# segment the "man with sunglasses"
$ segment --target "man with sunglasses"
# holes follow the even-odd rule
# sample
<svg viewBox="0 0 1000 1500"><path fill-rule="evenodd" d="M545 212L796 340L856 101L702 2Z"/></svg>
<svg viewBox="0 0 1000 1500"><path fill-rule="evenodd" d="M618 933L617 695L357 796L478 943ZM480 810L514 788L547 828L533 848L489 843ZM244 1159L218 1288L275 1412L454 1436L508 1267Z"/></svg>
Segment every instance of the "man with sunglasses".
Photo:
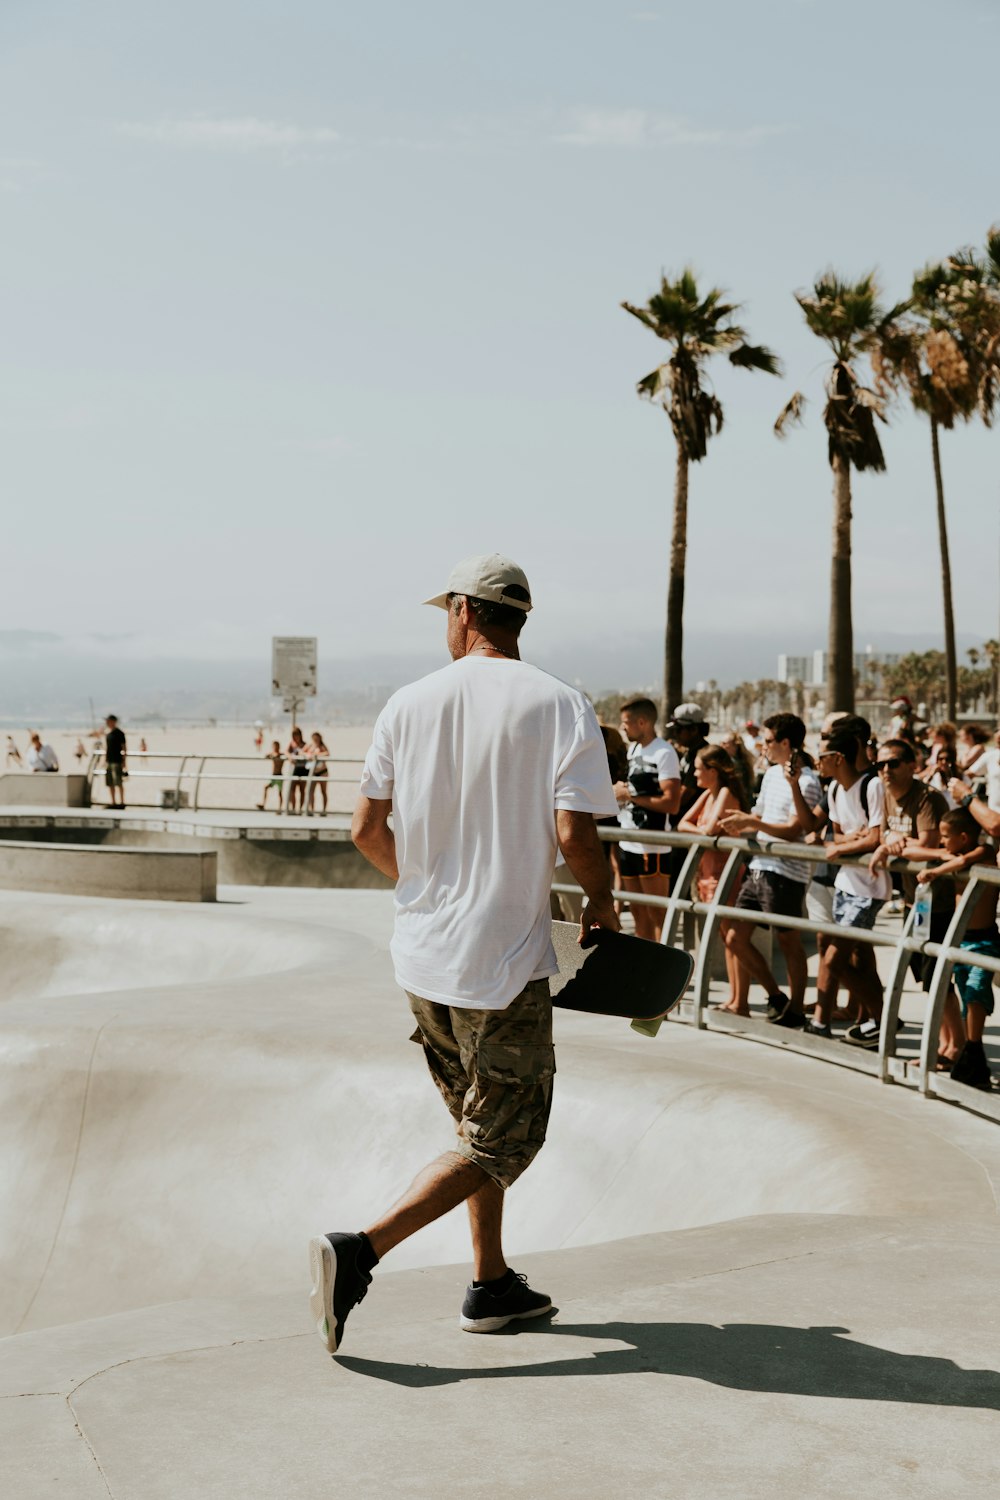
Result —
<svg viewBox="0 0 1000 1500"><path fill-rule="evenodd" d="M752 813L731 813L721 821L726 832L735 837L763 835L769 840L801 841L807 831L796 810L790 782L796 780L807 808L814 809L821 799L821 786L814 772L800 763L806 728L801 718L788 712L770 716L763 725L763 754L769 763ZM753 944L753 925L735 920L723 925L725 944L752 979L764 986L768 999L767 1018L776 1024L791 1029L805 1026L804 1000L807 977L807 961L801 939L794 930L775 926L775 934L786 963L790 996L783 995L765 958ZM804 915L804 898L812 873L808 861L774 855L767 845L749 861L747 873L735 903L738 908L798 919Z"/></svg>
<svg viewBox="0 0 1000 1500"><path fill-rule="evenodd" d="M850 928L870 930L892 887L884 868L872 873L853 864L837 866L837 862L849 856L869 854L880 844L885 790L879 782L859 769L864 744L855 733L842 731L839 722L821 745L818 761L819 776L829 779L829 813L833 836L825 845L827 856L837 870L833 894L833 922L846 929L844 938L825 939L820 945L820 965L817 980L817 1000L812 1022L804 1028L811 1034L831 1037L830 1020L839 984L844 984L862 1019L841 1038L848 1044L872 1050L878 1047L883 991L871 946L849 940Z"/></svg>
<svg viewBox="0 0 1000 1500"><path fill-rule="evenodd" d="M935 858L940 844L939 822L949 807L942 794L916 777L916 757L913 747L905 740L892 738L878 748L876 768L885 796L880 843L869 864L873 874L883 868L892 857L913 861L927 861ZM932 942L942 942L955 906L955 886L951 879L942 876L931 884L932 906L929 937ZM913 905L916 891L916 875L905 872L902 876L903 897L907 909ZM917 976L928 990L935 959L919 957L916 961Z"/></svg>

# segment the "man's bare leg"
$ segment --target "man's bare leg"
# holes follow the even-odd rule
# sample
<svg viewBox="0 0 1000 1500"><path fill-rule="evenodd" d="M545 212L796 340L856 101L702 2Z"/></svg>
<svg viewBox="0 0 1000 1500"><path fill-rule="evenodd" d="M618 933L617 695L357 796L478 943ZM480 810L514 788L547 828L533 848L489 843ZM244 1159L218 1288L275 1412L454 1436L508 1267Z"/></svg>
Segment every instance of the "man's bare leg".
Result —
<svg viewBox="0 0 1000 1500"><path fill-rule="evenodd" d="M381 1260L390 1250L424 1226L436 1220L478 1192L491 1180L484 1170L456 1152L448 1152L419 1172L407 1190L385 1215L364 1232L376 1256Z"/></svg>
<svg viewBox="0 0 1000 1500"><path fill-rule="evenodd" d="M784 956L788 976L790 1005L794 1011L803 1012L808 972L807 960L802 943L798 936L790 929L775 929L778 942Z"/></svg>
<svg viewBox="0 0 1000 1500"><path fill-rule="evenodd" d="M505 1191L492 1179L488 1178L467 1200L467 1205L473 1249L474 1265L473 1277L477 1281L494 1281L503 1276L507 1268L502 1246L502 1219Z"/></svg>
<svg viewBox="0 0 1000 1500"><path fill-rule="evenodd" d="M738 962L747 972L751 980L761 985L769 996L779 993L777 982L766 960L753 943L753 926L748 923L733 921L723 924L724 940L728 951L734 955Z"/></svg>

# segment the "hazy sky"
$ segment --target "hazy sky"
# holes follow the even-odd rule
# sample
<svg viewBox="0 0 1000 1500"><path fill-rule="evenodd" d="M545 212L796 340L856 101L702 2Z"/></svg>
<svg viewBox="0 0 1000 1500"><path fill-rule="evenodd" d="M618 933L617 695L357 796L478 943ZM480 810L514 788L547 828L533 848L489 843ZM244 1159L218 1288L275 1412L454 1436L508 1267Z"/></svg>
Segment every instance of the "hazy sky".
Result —
<svg viewBox="0 0 1000 1500"><path fill-rule="evenodd" d="M784 379L719 370L727 428L692 476L687 622L690 632L787 628L788 650L810 649L825 639L831 501L820 410L823 354L790 295L829 263L851 275L878 265L891 298L904 295L915 266L982 237L1000 212L995 101L1000 9L994 0L717 1L713 4L441 0L356 6L330 0L4 0L0 8L0 471L5 513L0 629L30 626L72 635L138 633L148 653L266 657L272 632L319 633L323 657L436 647L443 619L416 606L467 552L505 550L524 564L537 598L531 638L549 647L621 633L662 620L674 460L668 421L634 396L634 384L666 351L617 305L642 300L686 260L744 302L750 334L783 355ZM903 413L883 436L890 472L856 481L855 614L859 645L885 631L937 629L940 611L928 428ZM943 438L960 631L996 634L1000 435L974 427ZM805 427L780 444L770 433L775 413L797 385L812 398Z"/></svg>

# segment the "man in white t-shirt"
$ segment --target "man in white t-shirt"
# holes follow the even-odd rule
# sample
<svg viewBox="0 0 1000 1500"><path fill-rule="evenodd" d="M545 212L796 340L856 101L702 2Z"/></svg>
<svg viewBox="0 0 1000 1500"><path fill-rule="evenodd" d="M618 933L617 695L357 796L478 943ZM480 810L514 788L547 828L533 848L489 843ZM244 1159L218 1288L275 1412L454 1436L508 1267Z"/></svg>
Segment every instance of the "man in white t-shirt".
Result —
<svg viewBox="0 0 1000 1500"><path fill-rule="evenodd" d="M806 833L795 807L790 781L796 780L807 807L815 808L822 798L821 784L813 771L799 764L805 737L805 723L795 714L780 713L765 719L762 738L763 752L769 763L752 813L731 813L722 820L726 832L733 836L763 835L769 840L801 841ZM750 977L765 987L768 1001L767 1018L778 1025L796 1029L805 1026L804 1001L807 978L807 961L801 940L794 930L776 926L774 930L786 964L790 995L784 996L763 954L752 944L753 929L750 924L733 920L722 925L726 944ZM793 918L804 916L804 900L811 873L809 861L778 856L768 849L751 859L735 904L739 908Z"/></svg>
<svg viewBox="0 0 1000 1500"><path fill-rule="evenodd" d="M668 818L679 810L682 791L678 756L673 746L656 734L656 707L649 698L639 698L623 704L620 710L620 731L628 743L628 779L615 784L614 791L619 807L618 823L625 830L665 831ZM671 847L648 843L638 838L620 841L618 857L622 889L666 898L669 893ZM637 936L659 942L665 910L636 902L632 907Z"/></svg>
<svg viewBox="0 0 1000 1500"><path fill-rule="evenodd" d="M585 893L580 936L596 925L618 931L608 867L593 820L616 810L607 757L593 708L583 695L520 659L517 639L532 602L527 579L516 563L495 554L470 559L454 568L445 592L425 602L445 608L451 665L396 692L378 717L365 765L352 831L355 844L373 865L395 882L395 924L391 950L397 981L407 994L430 1072L457 1126L456 1147L420 1172L398 1203L360 1234L334 1232L311 1241L312 1307L320 1335L331 1354L339 1347L347 1314L366 1293L374 1266L392 1247L464 1201L468 1203L475 1267L459 1319L462 1329L480 1333L547 1312L552 1302L506 1266L500 1235L504 1192L530 1163L544 1140L555 1068L548 978L557 973L548 908L557 847Z"/></svg>
<svg viewBox="0 0 1000 1500"><path fill-rule="evenodd" d="M878 1046L883 993L873 950L868 944L849 941L850 929L871 930L883 903L891 897L891 880L884 868L874 871L853 865L838 868L834 884L833 922L846 929L844 940L827 938L822 946L813 1019L804 1029L810 1034L831 1037L830 1020L839 986L843 983L860 1012L860 1022L849 1029L841 1040L874 1051ZM855 735L837 728L822 743L818 764L821 776L831 778L828 800L833 839L824 846L830 862L869 855L879 847L884 809L884 788L873 770L858 771L859 745Z"/></svg>

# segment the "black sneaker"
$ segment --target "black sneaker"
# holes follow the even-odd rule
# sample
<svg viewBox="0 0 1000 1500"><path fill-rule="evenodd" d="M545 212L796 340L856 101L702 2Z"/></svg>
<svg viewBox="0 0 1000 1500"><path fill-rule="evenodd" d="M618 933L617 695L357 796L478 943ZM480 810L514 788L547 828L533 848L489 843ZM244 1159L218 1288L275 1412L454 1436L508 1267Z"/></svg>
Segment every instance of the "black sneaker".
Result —
<svg viewBox="0 0 1000 1500"><path fill-rule="evenodd" d="M846 1044L866 1050L878 1050L880 1035L878 1026L871 1030L863 1030L861 1024L856 1024L847 1030L841 1039Z"/></svg>
<svg viewBox="0 0 1000 1500"><path fill-rule="evenodd" d="M992 1077L982 1042L967 1041L951 1069L950 1077L954 1080L985 1091L992 1091Z"/></svg>
<svg viewBox="0 0 1000 1500"><path fill-rule="evenodd" d="M790 1000L781 1013L772 1019L772 1024L779 1026L794 1029L803 1029L806 1025L806 1019L804 1012L793 1009Z"/></svg>
<svg viewBox="0 0 1000 1500"><path fill-rule="evenodd" d="M829 1025L822 1025L809 1021L803 1028L804 1034L827 1038L832 1038L832 1032Z"/></svg>
<svg viewBox="0 0 1000 1500"><path fill-rule="evenodd" d="M333 1233L310 1240L310 1267L313 1283L309 1302L318 1333L330 1354L336 1353L343 1338L344 1324L349 1313L365 1296L372 1277L358 1265L358 1254L364 1244L360 1235L352 1233Z"/></svg>
<svg viewBox="0 0 1000 1500"><path fill-rule="evenodd" d="M470 1285L467 1289L460 1316L460 1327L465 1331L480 1333L496 1331L512 1321L530 1319L551 1311L552 1305L550 1298L531 1289L525 1276L509 1271L507 1288L492 1293L484 1288Z"/></svg>
<svg viewBox="0 0 1000 1500"><path fill-rule="evenodd" d="M765 1014L766 1019L770 1021L775 1021L784 1011L787 1007L789 1003L788 997L778 991L775 995L769 996Z"/></svg>

